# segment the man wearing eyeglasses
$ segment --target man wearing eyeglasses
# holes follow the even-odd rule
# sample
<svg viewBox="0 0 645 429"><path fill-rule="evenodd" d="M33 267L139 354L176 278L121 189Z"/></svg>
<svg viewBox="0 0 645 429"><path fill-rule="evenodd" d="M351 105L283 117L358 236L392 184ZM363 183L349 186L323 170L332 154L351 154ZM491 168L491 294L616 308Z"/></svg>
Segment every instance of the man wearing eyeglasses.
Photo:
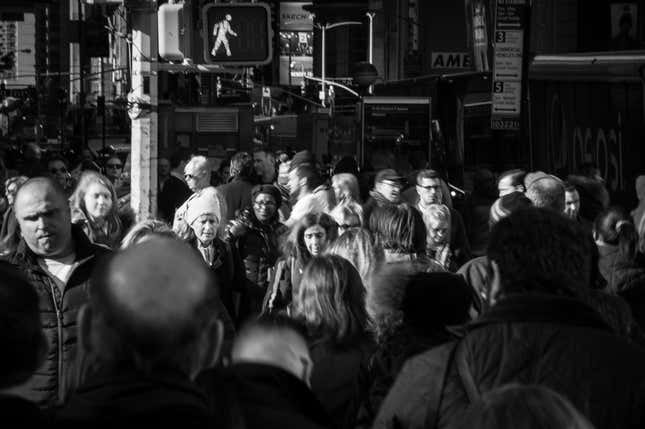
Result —
<svg viewBox="0 0 645 429"><path fill-rule="evenodd" d="M433 234L432 228L429 226L433 217L431 213L431 206L435 204L444 204L442 185L442 180L438 172L434 170L421 170L417 175L416 182L417 180L416 189L419 199L416 208L422 213L429 235ZM449 207L450 215L450 224L448 230L450 235L449 246L454 256L454 260L457 268L470 259L471 255L470 246L466 234L464 223L461 214L454 209Z"/></svg>
<svg viewBox="0 0 645 429"><path fill-rule="evenodd" d="M184 177L187 185L193 193L175 212L173 223L173 230L179 231L184 223L183 219L190 201L199 195L202 190L210 186L210 164L207 158L203 156L193 156L186 165L184 169ZM226 202L219 191L217 191L218 196L222 210L222 214L227 213L227 209ZM222 225L226 225L228 218L220 220Z"/></svg>

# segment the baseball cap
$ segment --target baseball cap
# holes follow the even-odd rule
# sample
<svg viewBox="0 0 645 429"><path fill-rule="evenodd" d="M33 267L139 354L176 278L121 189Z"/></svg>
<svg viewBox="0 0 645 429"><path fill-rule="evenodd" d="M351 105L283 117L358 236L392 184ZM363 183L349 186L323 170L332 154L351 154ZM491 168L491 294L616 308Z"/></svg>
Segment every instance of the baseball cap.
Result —
<svg viewBox="0 0 645 429"><path fill-rule="evenodd" d="M390 181L401 182L401 183L405 181L405 178L398 173L393 169L385 169L378 172L375 177L375 183L379 183L385 181Z"/></svg>

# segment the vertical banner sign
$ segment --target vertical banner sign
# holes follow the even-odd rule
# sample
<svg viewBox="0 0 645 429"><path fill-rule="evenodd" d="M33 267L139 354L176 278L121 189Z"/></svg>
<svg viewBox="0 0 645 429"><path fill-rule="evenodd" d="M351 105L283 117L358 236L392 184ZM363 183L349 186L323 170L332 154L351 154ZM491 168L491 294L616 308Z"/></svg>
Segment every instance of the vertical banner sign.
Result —
<svg viewBox="0 0 645 429"><path fill-rule="evenodd" d="M502 130L520 130L521 114L524 39L527 15L528 0L496 0L494 39L494 54L492 96L492 108L491 129Z"/></svg>

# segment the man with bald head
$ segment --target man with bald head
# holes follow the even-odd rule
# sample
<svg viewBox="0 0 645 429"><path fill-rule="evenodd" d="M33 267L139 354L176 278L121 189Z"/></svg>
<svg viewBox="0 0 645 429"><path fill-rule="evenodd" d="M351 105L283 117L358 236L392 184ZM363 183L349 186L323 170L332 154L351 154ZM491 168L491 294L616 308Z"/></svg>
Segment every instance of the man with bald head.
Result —
<svg viewBox="0 0 645 429"><path fill-rule="evenodd" d="M544 208L561 214L565 214L565 187L563 182L555 176L547 174L538 170L537 172L529 173L525 178L526 197L530 199L534 206L538 208Z"/></svg>
<svg viewBox="0 0 645 429"><path fill-rule="evenodd" d="M115 254L95 271L89 301L79 313L79 333L84 372L80 386L59 415L60 422L76 424L89 424L98 423L108 426L123 424L146 427L154 423L163 423L165 427L173 426L208 427L210 416L209 406L205 395L193 381L200 372L213 366L218 358L223 336L223 325L219 318L218 290L213 278L197 254L188 245L173 238L153 238Z"/></svg>
<svg viewBox="0 0 645 429"><path fill-rule="evenodd" d="M15 197L14 209L21 235L19 245L6 258L23 271L38 293L40 313L48 347L47 359L29 380L23 385L17 393L43 407L51 407L63 402L70 387L70 380L75 372L76 332L76 313L87 300L90 275L99 257L110 251L106 248L91 243L82 230L71 224L69 205L64 191L57 182L50 178L38 177L29 180L20 187Z"/></svg>
<svg viewBox="0 0 645 429"><path fill-rule="evenodd" d="M305 332L302 327L292 320L284 316L265 316L243 327L233 345L232 358L233 364L229 369L233 385L228 387L230 391L236 392L245 424L249 429L314 428L332 427L332 423L321 405L310 389L309 384L313 365L305 338Z"/></svg>

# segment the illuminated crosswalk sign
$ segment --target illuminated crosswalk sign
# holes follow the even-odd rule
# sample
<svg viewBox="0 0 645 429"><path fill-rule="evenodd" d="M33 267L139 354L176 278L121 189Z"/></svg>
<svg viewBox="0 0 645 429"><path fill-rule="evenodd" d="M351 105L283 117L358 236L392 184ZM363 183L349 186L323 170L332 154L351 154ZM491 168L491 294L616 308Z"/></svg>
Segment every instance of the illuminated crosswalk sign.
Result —
<svg viewBox="0 0 645 429"><path fill-rule="evenodd" d="M208 4L202 8L202 33L204 62L210 64L235 65L256 65L269 63L272 59L272 34L270 22L270 9L268 5L259 3L240 3L236 4Z"/></svg>

